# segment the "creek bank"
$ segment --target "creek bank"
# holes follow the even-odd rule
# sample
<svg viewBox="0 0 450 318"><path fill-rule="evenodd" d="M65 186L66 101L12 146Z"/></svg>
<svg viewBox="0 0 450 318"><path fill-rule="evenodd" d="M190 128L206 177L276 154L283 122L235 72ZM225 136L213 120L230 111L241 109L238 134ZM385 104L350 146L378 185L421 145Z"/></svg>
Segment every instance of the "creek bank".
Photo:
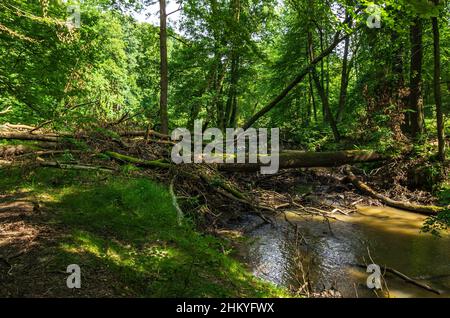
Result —
<svg viewBox="0 0 450 318"><path fill-rule="evenodd" d="M292 292L315 297L335 297L339 295L346 297L450 297L450 235L446 235L439 241L430 235L419 232L425 217L420 215L390 208L359 206L358 211L348 216L338 215L336 220L330 220L330 227L320 216L291 214L287 218L297 226L297 232L280 217L274 225L261 225L259 220L253 216L244 217L241 221L234 224L235 229L250 229L246 232L247 242L241 246L239 257L248 264L254 275L288 289ZM370 256L381 267L386 266L394 268L414 279L439 291L440 295L413 285L394 275L387 273L385 279L387 286L382 293L376 294L365 285L368 275L364 269L356 268L351 264L371 264Z"/></svg>

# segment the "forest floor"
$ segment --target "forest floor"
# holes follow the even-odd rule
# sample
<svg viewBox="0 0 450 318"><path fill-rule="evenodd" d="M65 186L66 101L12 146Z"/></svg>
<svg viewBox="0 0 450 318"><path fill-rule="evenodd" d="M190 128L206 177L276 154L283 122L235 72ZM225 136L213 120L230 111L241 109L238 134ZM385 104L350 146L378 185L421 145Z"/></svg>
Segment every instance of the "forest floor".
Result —
<svg viewBox="0 0 450 318"><path fill-rule="evenodd" d="M200 234L188 217L180 227L167 187L145 178L138 178L134 176L74 171L50 168L24 169L1 170L0 193L0 278L3 287L0 293L1 297L184 297L292 297L295 293L258 280L238 261L236 245L245 245L245 229L230 231L227 226L228 221L240 219L235 211L215 220L214 224L202 231L210 234ZM301 203L298 213L320 214L325 218L332 218L335 213L352 213L355 203L366 205L381 205L377 201L356 192L352 188L337 182L342 173L339 169L296 169L283 172L276 176L261 178L240 175L228 176L243 188L248 187L258 192L262 202L267 205L281 207L294 197ZM396 186L386 187L386 193L398 198L419 200L431 204L436 199L425 191L407 191ZM82 289L68 289L66 267L70 264L79 264L82 271ZM380 176L377 185L381 185L386 176Z"/></svg>
<svg viewBox="0 0 450 318"><path fill-rule="evenodd" d="M201 234L186 220L182 226L178 225L176 212L171 204L171 198L166 187L148 180L98 174L74 172L48 168L41 168L37 170L18 170L1 171L0 186L0 234L0 265L1 297L271 297L288 296L287 292L255 278L237 261L230 255L231 245L223 239ZM69 264L77 264L81 266L82 289L68 289L66 285L67 274L66 269Z"/></svg>
<svg viewBox="0 0 450 318"><path fill-rule="evenodd" d="M299 295L295 290L288 291L255 278L241 261L235 257L236 245L245 244L245 229L234 231L229 225L249 213L257 214L263 223L272 222L285 212L322 216L326 220L340 213L348 215L356 210L355 205L381 205L379 201L359 192L349 182L343 182L345 175L343 168L286 169L275 175L261 176L254 173L241 173L221 172L207 165L174 167L160 159L167 157L168 149L165 140L154 141L140 138L118 139L117 134L95 134L91 136L71 140L63 138L49 149L40 149L32 142L13 142L0 149L3 167L0 171L0 279L2 287L0 296L7 297L271 297ZM423 204L448 204L450 186L443 187L439 198L430 189L410 190L437 184L434 178L436 167L426 160L404 156L382 162L357 164L353 168L361 179L382 194L392 199ZM82 275L82 289L68 289L66 267L71 264L80 264ZM177 204L185 216L184 221L179 226ZM126 159L108 156L110 149ZM52 168L42 167L43 163L50 164ZM74 167L90 169L70 170ZM244 199L239 198L240 193L245 195Z"/></svg>

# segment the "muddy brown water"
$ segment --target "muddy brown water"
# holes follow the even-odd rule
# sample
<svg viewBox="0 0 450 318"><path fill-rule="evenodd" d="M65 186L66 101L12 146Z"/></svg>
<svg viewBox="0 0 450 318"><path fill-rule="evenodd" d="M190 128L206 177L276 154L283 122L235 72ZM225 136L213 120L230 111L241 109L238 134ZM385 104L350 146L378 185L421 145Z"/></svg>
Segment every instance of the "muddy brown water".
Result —
<svg viewBox="0 0 450 318"><path fill-rule="evenodd" d="M368 288L366 282L369 274L362 268L356 267L352 264L370 264L369 251L374 263L395 269L440 291L442 295L437 295L409 283L389 273L384 276L389 292L389 297L450 297L450 235L446 234L440 239L420 231L426 217L420 215L385 207L358 207L358 212L348 216L336 215L339 220L330 220L330 225L322 217L302 216L294 214L287 214L290 221L297 225L299 235L293 235L294 229L281 218L276 226L266 225L255 228L247 234L250 239L244 252L244 258L255 275L279 285L297 289L308 278L315 291L333 288L337 290L345 297L377 297L373 291ZM249 216L244 222L247 226L258 223L257 219Z"/></svg>

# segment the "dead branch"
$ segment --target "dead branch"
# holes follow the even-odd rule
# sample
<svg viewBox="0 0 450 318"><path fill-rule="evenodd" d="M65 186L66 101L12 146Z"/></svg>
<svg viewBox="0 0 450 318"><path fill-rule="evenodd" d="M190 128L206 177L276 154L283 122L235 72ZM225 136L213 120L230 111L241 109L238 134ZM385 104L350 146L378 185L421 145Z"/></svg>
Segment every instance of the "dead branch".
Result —
<svg viewBox="0 0 450 318"><path fill-rule="evenodd" d="M344 170L347 176L347 180L351 182L357 189L369 195L374 198L379 200L383 203L389 206L400 209L418 213L428 215L434 215L445 210L445 207L431 206L426 206L414 204L408 202L396 201L389 198L377 192L366 184L358 179L352 172L350 167L348 165Z"/></svg>
<svg viewBox="0 0 450 318"><path fill-rule="evenodd" d="M404 274L393 268L387 267L388 266L383 266L384 271L392 274L402 279L407 282L412 284L416 286L439 295L442 293L427 284L423 283ZM367 267L366 265L360 264L351 264L354 266L366 269Z"/></svg>
<svg viewBox="0 0 450 318"><path fill-rule="evenodd" d="M11 111L12 109L11 105L10 107L9 105L7 108L1 111L0 110L0 115L3 115Z"/></svg>
<svg viewBox="0 0 450 318"><path fill-rule="evenodd" d="M94 171L109 172L114 172L115 170L111 168L105 167L101 167L89 165L73 164L69 164L56 162L48 161L40 161L42 162L38 162L38 165L45 167L49 167L56 168L72 170L87 170Z"/></svg>
<svg viewBox="0 0 450 318"><path fill-rule="evenodd" d="M0 139L15 140L21 140L36 141L53 142L57 142L61 139L59 138L61 137L53 135L37 134L33 134L21 132L14 132L0 131Z"/></svg>

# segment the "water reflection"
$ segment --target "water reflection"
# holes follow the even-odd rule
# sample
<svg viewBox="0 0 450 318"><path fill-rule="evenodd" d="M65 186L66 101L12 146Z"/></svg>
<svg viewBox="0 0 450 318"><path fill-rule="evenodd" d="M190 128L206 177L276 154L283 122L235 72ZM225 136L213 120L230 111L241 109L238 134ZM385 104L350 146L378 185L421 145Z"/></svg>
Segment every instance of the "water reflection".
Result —
<svg viewBox="0 0 450 318"><path fill-rule="evenodd" d="M295 237L293 228L281 219L278 226L267 225L254 230L248 235L255 240L249 248L247 257L255 275L284 286L299 287L306 272L313 288L317 291L334 287L341 292L344 297L372 297L376 295L366 287L367 275L364 270L349 264L363 264L370 263L368 256L368 248L375 262L381 266L385 265L395 269L413 278L420 279L442 292L441 297L450 297L450 234L440 239L419 232L426 217L385 207L358 207L359 212L349 216L337 216L338 220L330 220L330 226L321 217L301 216L288 214L289 219L298 226L298 232L305 238L300 243L292 244ZM391 297L436 297L436 295L406 282L388 273L386 279ZM250 217L246 222L255 222Z"/></svg>

